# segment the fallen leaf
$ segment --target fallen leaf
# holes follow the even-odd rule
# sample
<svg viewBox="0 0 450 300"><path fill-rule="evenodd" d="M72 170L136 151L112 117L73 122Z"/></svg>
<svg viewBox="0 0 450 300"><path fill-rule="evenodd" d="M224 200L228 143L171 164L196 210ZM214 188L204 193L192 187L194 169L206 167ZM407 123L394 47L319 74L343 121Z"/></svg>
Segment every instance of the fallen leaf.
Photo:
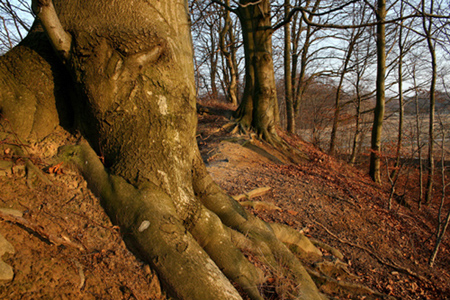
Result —
<svg viewBox="0 0 450 300"><path fill-rule="evenodd" d="M296 211L290 210L286 211L293 216L297 216L298 214L298 212Z"/></svg>
<svg viewBox="0 0 450 300"><path fill-rule="evenodd" d="M48 171L51 174L55 174L59 175L63 173L61 168L63 164L63 162L61 162L49 168Z"/></svg>

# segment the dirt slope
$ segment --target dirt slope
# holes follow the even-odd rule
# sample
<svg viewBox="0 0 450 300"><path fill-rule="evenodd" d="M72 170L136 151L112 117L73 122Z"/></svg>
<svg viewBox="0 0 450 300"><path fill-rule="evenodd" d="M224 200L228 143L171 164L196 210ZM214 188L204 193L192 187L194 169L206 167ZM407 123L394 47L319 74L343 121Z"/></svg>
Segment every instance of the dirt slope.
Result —
<svg viewBox="0 0 450 300"><path fill-rule="evenodd" d="M411 202L411 209L394 202L392 211L387 211L388 186L379 186L373 183L367 174L358 169L325 154L296 138L284 136L284 138L304 151L310 159L299 164L280 164L258 155L253 151L239 145L234 137L221 131L217 132L217 128L226 124L228 120L222 117L206 114L200 117L200 147L209 165L209 170L217 182L232 195L237 195L259 187L271 187L271 191L255 200L272 203L282 210L253 209L254 213L267 221L287 224L297 229L306 231L308 236L340 249L345 254L345 262L349 264L351 272L359 276L355 281L363 284L377 291L402 299L450 299L450 259L448 233L447 239L440 251L438 262L432 270L426 263L435 244L433 239L437 202L418 211Z"/></svg>
<svg viewBox="0 0 450 300"><path fill-rule="evenodd" d="M280 209L248 208L266 221L283 223L305 232L310 237L324 242L341 250L352 274L359 276L353 280L380 292L402 299L448 299L450 294L450 249L448 241L443 244L435 268L431 270L426 263L432 247L433 220L424 218L433 214L434 207L427 208L418 216L414 210L395 204L392 211L386 211L386 189L373 184L365 174L316 150L311 146L293 138L285 138L300 147L310 159L298 165L282 163L283 157L269 147L255 143L251 147L246 138L233 136L219 129L229 121L225 117L205 114L199 115L199 146L209 170L216 181L232 195L238 195L259 187L271 187L270 191L254 200L273 204ZM0 281L0 299L164 299L157 278L148 267L129 253L121 239L119 230L111 224L96 199L90 192L80 175L66 167L52 168L59 162L52 160L58 145L76 142L62 131L37 144L23 149L22 156L28 157L45 175L45 180L31 171L25 172L25 159L14 155L16 148L2 140L0 147L0 160L10 162L0 177L0 208L11 208L23 213L23 217L13 217L0 211L0 233L15 247L15 253L3 254L3 260L13 268L15 274L12 281Z"/></svg>

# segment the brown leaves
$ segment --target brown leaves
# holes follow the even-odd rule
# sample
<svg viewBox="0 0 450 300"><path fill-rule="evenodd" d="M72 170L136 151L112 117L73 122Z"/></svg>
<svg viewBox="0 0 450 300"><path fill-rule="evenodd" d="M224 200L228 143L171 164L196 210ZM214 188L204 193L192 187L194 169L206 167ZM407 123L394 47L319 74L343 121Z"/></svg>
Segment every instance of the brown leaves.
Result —
<svg viewBox="0 0 450 300"><path fill-rule="evenodd" d="M63 162L61 162L57 164L52 166L53 167L49 167L48 171L50 174L54 174L59 175L64 173L62 168L63 164Z"/></svg>

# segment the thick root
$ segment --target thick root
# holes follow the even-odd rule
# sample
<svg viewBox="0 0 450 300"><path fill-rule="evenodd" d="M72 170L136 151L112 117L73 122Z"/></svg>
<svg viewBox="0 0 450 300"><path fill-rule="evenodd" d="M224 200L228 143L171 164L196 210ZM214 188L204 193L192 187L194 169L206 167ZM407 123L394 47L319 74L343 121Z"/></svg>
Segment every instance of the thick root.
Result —
<svg viewBox="0 0 450 300"><path fill-rule="evenodd" d="M184 299L241 299L240 295L210 257L185 228L182 221L178 217L170 197L155 186L149 185L138 189L119 177L108 174L96 154L87 144L76 146L69 146L62 149L61 156L73 163L80 169L87 180L90 188L101 198L101 203L114 223L119 225L124 236L124 240L133 252L151 265L155 269L166 289L177 298Z"/></svg>
<svg viewBox="0 0 450 300"><path fill-rule="evenodd" d="M319 247L327 251L337 258L342 261L344 260L344 256L341 251L322 242L314 239L310 239L314 246Z"/></svg>
<svg viewBox="0 0 450 300"><path fill-rule="evenodd" d="M317 259L322 257L322 253L319 249L315 247L313 243L301 233L287 226L280 224L271 224L271 228L272 228L277 238L285 244L289 245L289 248L295 252L301 254L314 257Z"/></svg>
<svg viewBox="0 0 450 300"><path fill-rule="evenodd" d="M241 286L251 299L259 300L263 299L258 290L257 285L262 283L263 278L263 274L250 263L245 257L240 250L230 243L231 239L230 232L226 230L219 218L208 210L203 208L199 219L195 227L191 231L193 235L208 254L215 262L226 276Z"/></svg>
<svg viewBox="0 0 450 300"><path fill-rule="evenodd" d="M255 244L256 248L269 253L261 255L262 257L266 256L275 258L275 263L287 272L287 276L291 278L299 284L295 293L299 299L318 300L322 300L323 298L310 276L297 258L276 236L272 228L266 223L252 215L248 214L236 201L221 190L212 180L201 162L202 162L199 153L194 162L194 190L205 206L216 214L224 224L243 234Z"/></svg>
<svg viewBox="0 0 450 300"><path fill-rule="evenodd" d="M363 285L342 280L337 280L329 276L315 270L309 269L308 272L314 279L319 284L321 291L330 294L346 296L350 295L363 299L369 299L373 300L380 299L394 299L396 298L375 291Z"/></svg>

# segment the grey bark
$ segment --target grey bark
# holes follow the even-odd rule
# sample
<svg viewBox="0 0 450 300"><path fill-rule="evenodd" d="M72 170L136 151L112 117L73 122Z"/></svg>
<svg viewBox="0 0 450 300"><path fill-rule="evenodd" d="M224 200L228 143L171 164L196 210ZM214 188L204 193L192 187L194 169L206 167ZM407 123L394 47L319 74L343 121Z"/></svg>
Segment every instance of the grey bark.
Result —
<svg viewBox="0 0 450 300"><path fill-rule="evenodd" d="M370 161L369 174L375 182L380 183L381 181L380 167L381 145L382 126L384 117L385 105L385 83L386 61L385 25L384 23L386 15L386 0L379 0L377 3L377 8L376 15L378 23L377 26L377 67L376 90L376 106L374 112L374 120L372 130L371 146Z"/></svg>

